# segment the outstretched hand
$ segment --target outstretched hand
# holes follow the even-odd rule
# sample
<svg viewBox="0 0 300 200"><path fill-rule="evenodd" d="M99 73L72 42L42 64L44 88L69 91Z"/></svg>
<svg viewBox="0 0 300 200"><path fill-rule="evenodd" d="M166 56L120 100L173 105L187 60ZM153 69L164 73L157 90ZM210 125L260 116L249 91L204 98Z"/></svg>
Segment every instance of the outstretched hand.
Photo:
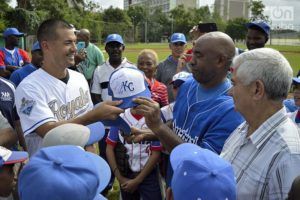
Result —
<svg viewBox="0 0 300 200"><path fill-rule="evenodd" d="M133 100L133 101L139 105L132 110L134 114L138 114L143 116L145 117L145 121L147 125L151 130L155 132L156 129L162 124L161 117L160 108L159 104L151 99L146 98L142 97L139 97Z"/></svg>
<svg viewBox="0 0 300 200"><path fill-rule="evenodd" d="M124 110L120 108L116 107L122 103L122 101L106 101L99 103L94 109L94 117L99 120L113 120L117 119L117 118L120 114L124 112Z"/></svg>

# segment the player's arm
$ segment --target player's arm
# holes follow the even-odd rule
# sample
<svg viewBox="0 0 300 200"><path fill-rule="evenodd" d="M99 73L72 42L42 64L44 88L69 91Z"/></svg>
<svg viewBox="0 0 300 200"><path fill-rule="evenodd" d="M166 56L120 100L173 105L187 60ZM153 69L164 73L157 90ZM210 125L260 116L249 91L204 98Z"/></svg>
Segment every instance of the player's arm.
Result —
<svg viewBox="0 0 300 200"><path fill-rule="evenodd" d="M23 132L21 126L20 120L17 120L13 123L15 123L15 128L17 135L20 146L22 147L24 151L27 151L27 148Z"/></svg>
<svg viewBox="0 0 300 200"><path fill-rule="evenodd" d="M119 114L124 112L124 110L115 106L121 104L121 101L106 101L108 102L103 102L99 104L100 105L94 108L94 109L83 115L72 119L60 121L54 122L56 121L50 121L43 124L38 127L35 131L39 136L44 137L47 132L52 129L60 125L67 123L74 123L78 124L87 125L96 122L100 120L115 120L119 115Z"/></svg>
<svg viewBox="0 0 300 200"><path fill-rule="evenodd" d="M159 139L162 145L169 152L171 152L173 148L182 143L183 143L183 140L174 133L173 132L169 127L162 122L161 118L161 114L159 104L152 100L146 98L141 97L139 98L134 99L134 103L140 104L132 111L138 114L143 115L145 118L146 124Z"/></svg>

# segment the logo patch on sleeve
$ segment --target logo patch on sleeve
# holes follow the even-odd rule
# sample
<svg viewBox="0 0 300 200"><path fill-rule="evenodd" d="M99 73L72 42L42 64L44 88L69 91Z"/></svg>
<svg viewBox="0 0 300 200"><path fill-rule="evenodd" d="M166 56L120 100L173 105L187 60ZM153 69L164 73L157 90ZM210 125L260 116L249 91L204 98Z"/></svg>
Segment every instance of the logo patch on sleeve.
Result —
<svg viewBox="0 0 300 200"><path fill-rule="evenodd" d="M21 102L20 112L24 114L29 116L33 108L36 103L34 100L27 100L24 98L22 98L22 104Z"/></svg>

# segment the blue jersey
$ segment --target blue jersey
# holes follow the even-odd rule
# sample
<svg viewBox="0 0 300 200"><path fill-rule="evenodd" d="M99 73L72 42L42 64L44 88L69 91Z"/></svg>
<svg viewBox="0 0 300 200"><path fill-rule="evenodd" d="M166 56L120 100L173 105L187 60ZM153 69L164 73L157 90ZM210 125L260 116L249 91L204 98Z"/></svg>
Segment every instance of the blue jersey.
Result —
<svg viewBox="0 0 300 200"><path fill-rule="evenodd" d="M174 108L173 129L175 133L185 141L196 144L202 147L210 150L218 154L221 152L225 141L228 137L236 128L239 125L244 121L241 115L234 110L234 105L232 97L226 94L231 87L231 83L227 80L214 88L210 89L205 89L191 76L180 88Z"/></svg>
<svg viewBox="0 0 300 200"><path fill-rule="evenodd" d="M8 121L13 128L14 126L14 122L15 120L19 120L19 118L16 111L15 102L15 86L9 81L3 78L0 78L0 90L1 94L0 99L0 110L2 114Z"/></svg>
<svg viewBox="0 0 300 200"><path fill-rule="evenodd" d="M10 81L12 81L17 87L23 79L36 70L38 69L31 63L26 65L20 69L17 70L12 73L10 77Z"/></svg>

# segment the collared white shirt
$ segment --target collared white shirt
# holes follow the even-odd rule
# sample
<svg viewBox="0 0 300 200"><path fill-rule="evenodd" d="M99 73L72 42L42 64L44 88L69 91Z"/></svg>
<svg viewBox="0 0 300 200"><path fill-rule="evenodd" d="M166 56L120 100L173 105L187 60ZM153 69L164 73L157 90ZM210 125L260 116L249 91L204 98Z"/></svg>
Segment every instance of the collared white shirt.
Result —
<svg viewBox="0 0 300 200"><path fill-rule="evenodd" d="M287 196L293 181L300 173L300 132L297 127L287 116L285 108L282 108L262 124L250 137L246 137L249 126L246 122L242 123L231 135L226 141L220 156L231 163L235 173L237 184L237 199L257 200L260 199L285 199Z"/></svg>
<svg viewBox="0 0 300 200"><path fill-rule="evenodd" d="M125 57L117 68L115 68L110 65L109 60L108 60L103 64L97 67L94 72L92 85L91 89L91 93L98 94L100 94L103 101L112 100L112 98L109 94L108 96L108 85L109 79L113 71L123 67L135 67L136 69L136 66L129 62L128 61Z"/></svg>

